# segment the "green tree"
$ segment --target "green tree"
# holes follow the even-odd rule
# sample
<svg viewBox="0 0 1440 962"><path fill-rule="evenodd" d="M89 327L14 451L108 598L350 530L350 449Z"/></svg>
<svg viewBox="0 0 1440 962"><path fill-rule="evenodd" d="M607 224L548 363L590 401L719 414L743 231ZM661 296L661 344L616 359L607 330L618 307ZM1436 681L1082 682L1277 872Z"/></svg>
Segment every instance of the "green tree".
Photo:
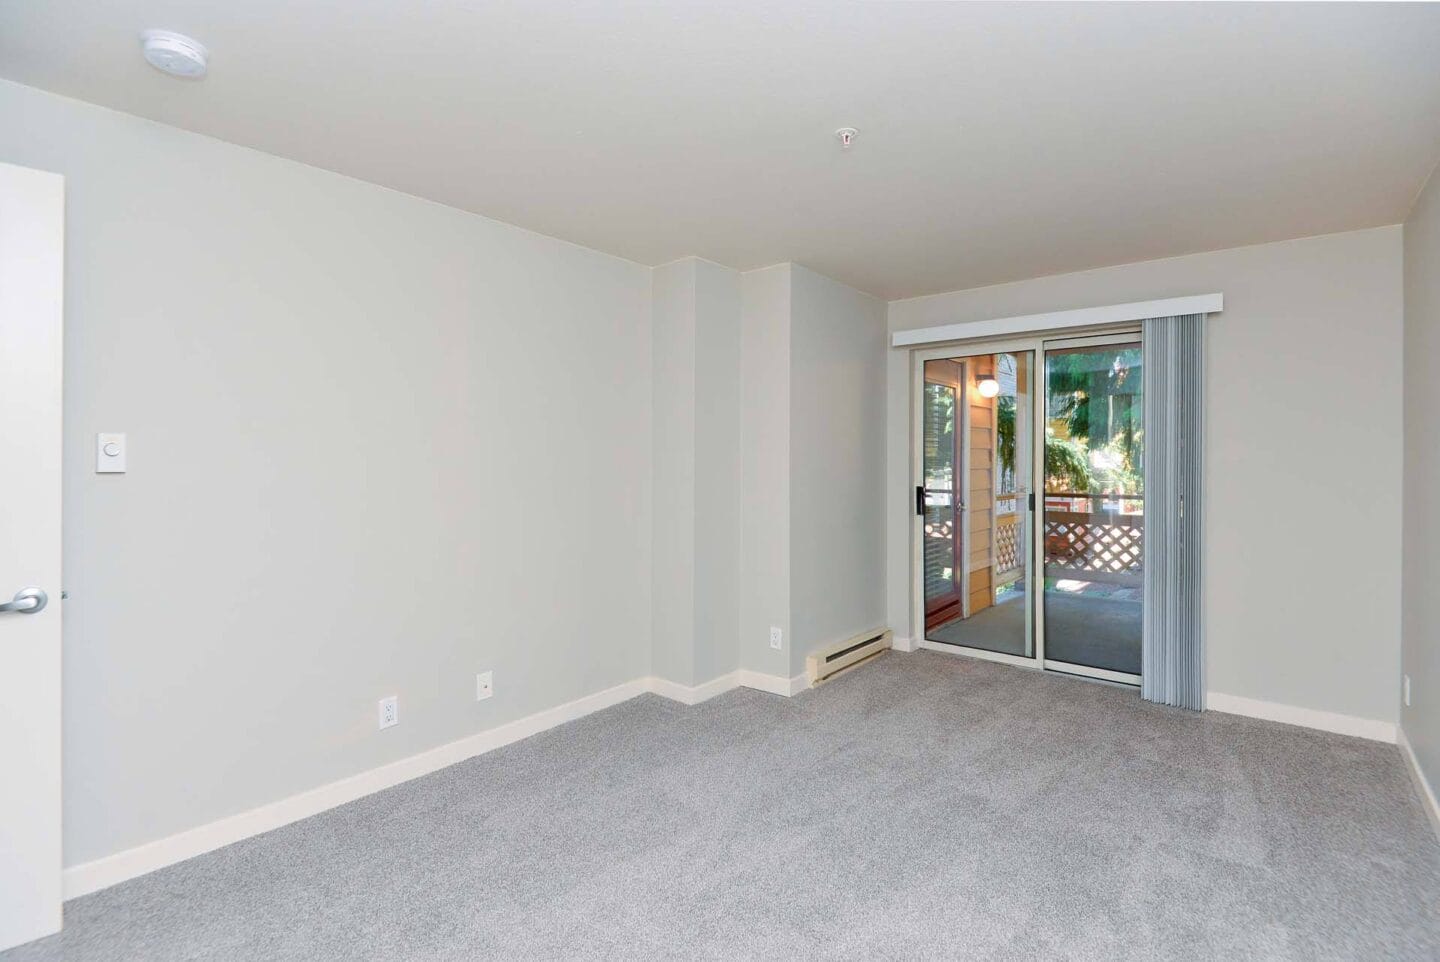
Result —
<svg viewBox="0 0 1440 962"><path fill-rule="evenodd" d="M1087 447L1075 438L1063 439L1055 437L1053 433L1047 430L1045 448L1047 489L1085 493L1090 491L1095 485L1095 479L1091 471Z"/></svg>
<svg viewBox="0 0 1440 962"><path fill-rule="evenodd" d="M996 444L1000 473L1000 491L1013 491L1015 486L1016 456L1016 400L1014 396L1007 395L996 398L997 440Z"/></svg>
<svg viewBox="0 0 1440 962"><path fill-rule="evenodd" d="M1087 350L1053 354L1047 360L1048 415L1052 421L1062 420L1072 446L1051 454L1050 446L1064 442L1047 432L1047 476L1052 489L1057 482L1080 483L1083 476L1086 485L1070 490L1091 491L1096 485L1107 490L1133 492L1139 490L1143 444L1143 414L1140 399L1140 375L1141 353L1138 348L1127 347L1110 350Z"/></svg>

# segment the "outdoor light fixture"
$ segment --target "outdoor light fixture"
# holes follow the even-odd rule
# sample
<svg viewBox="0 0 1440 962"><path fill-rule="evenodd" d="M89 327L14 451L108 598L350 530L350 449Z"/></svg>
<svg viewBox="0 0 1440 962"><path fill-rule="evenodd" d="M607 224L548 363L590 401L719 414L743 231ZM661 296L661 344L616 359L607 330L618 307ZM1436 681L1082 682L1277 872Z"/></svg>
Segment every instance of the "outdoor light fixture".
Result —
<svg viewBox="0 0 1440 962"><path fill-rule="evenodd" d="M994 398L1000 393L1000 384L993 374L977 375L977 389L980 395L986 398Z"/></svg>

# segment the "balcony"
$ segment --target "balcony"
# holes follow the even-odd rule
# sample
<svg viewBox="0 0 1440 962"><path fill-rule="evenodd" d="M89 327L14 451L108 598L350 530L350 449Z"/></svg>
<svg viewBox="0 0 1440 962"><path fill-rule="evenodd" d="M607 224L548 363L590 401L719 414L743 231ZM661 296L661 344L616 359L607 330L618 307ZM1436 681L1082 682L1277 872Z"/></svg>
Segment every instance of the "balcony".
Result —
<svg viewBox="0 0 1440 962"><path fill-rule="evenodd" d="M1143 496L1060 492L1048 492L1044 499L1046 657L1050 660L1084 665L1099 664L1138 674L1143 572ZM995 502L993 554L996 593L993 606L962 620L949 613L930 629L932 638L1019 655L1026 653L1025 524L1018 495L1001 495ZM947 538L950 531L926 528L929 535Z"/></svg>

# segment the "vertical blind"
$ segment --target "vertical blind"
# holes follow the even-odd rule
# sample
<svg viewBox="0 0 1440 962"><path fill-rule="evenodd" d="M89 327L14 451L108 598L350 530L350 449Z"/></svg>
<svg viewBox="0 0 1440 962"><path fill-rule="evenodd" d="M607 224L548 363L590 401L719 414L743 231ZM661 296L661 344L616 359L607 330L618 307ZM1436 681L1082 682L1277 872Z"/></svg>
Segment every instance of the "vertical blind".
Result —
<svg viewBox="0 0 1440 962"><path fill-rule="evenodd" d="M1143 322L1143 344L1145 452L1144 489L1146 496L1143 577L1142 698L1154 702L1197 710L1204 708L1203 591L1202 554L1203 510L1201 483L1203 467L1203 398L1205 314L1153 318Z"/></svg>

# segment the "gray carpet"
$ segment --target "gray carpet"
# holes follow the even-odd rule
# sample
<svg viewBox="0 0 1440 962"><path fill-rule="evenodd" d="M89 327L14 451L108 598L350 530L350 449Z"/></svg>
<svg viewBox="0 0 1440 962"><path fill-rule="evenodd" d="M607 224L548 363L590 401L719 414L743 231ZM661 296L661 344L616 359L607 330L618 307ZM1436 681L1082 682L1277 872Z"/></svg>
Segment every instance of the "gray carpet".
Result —
<svg viewBox="0 0 1440 962"><path fill-rule="evenodd" d="M423 779L68 904L64 934L3 955L4 962L145 960L778 959L1440 959L1440 851L1395 747L1214 713L1199 715L1143 704L1133 691L936 653L893 654L793 700L741 689L691 709L648 695Z"/></svg>

